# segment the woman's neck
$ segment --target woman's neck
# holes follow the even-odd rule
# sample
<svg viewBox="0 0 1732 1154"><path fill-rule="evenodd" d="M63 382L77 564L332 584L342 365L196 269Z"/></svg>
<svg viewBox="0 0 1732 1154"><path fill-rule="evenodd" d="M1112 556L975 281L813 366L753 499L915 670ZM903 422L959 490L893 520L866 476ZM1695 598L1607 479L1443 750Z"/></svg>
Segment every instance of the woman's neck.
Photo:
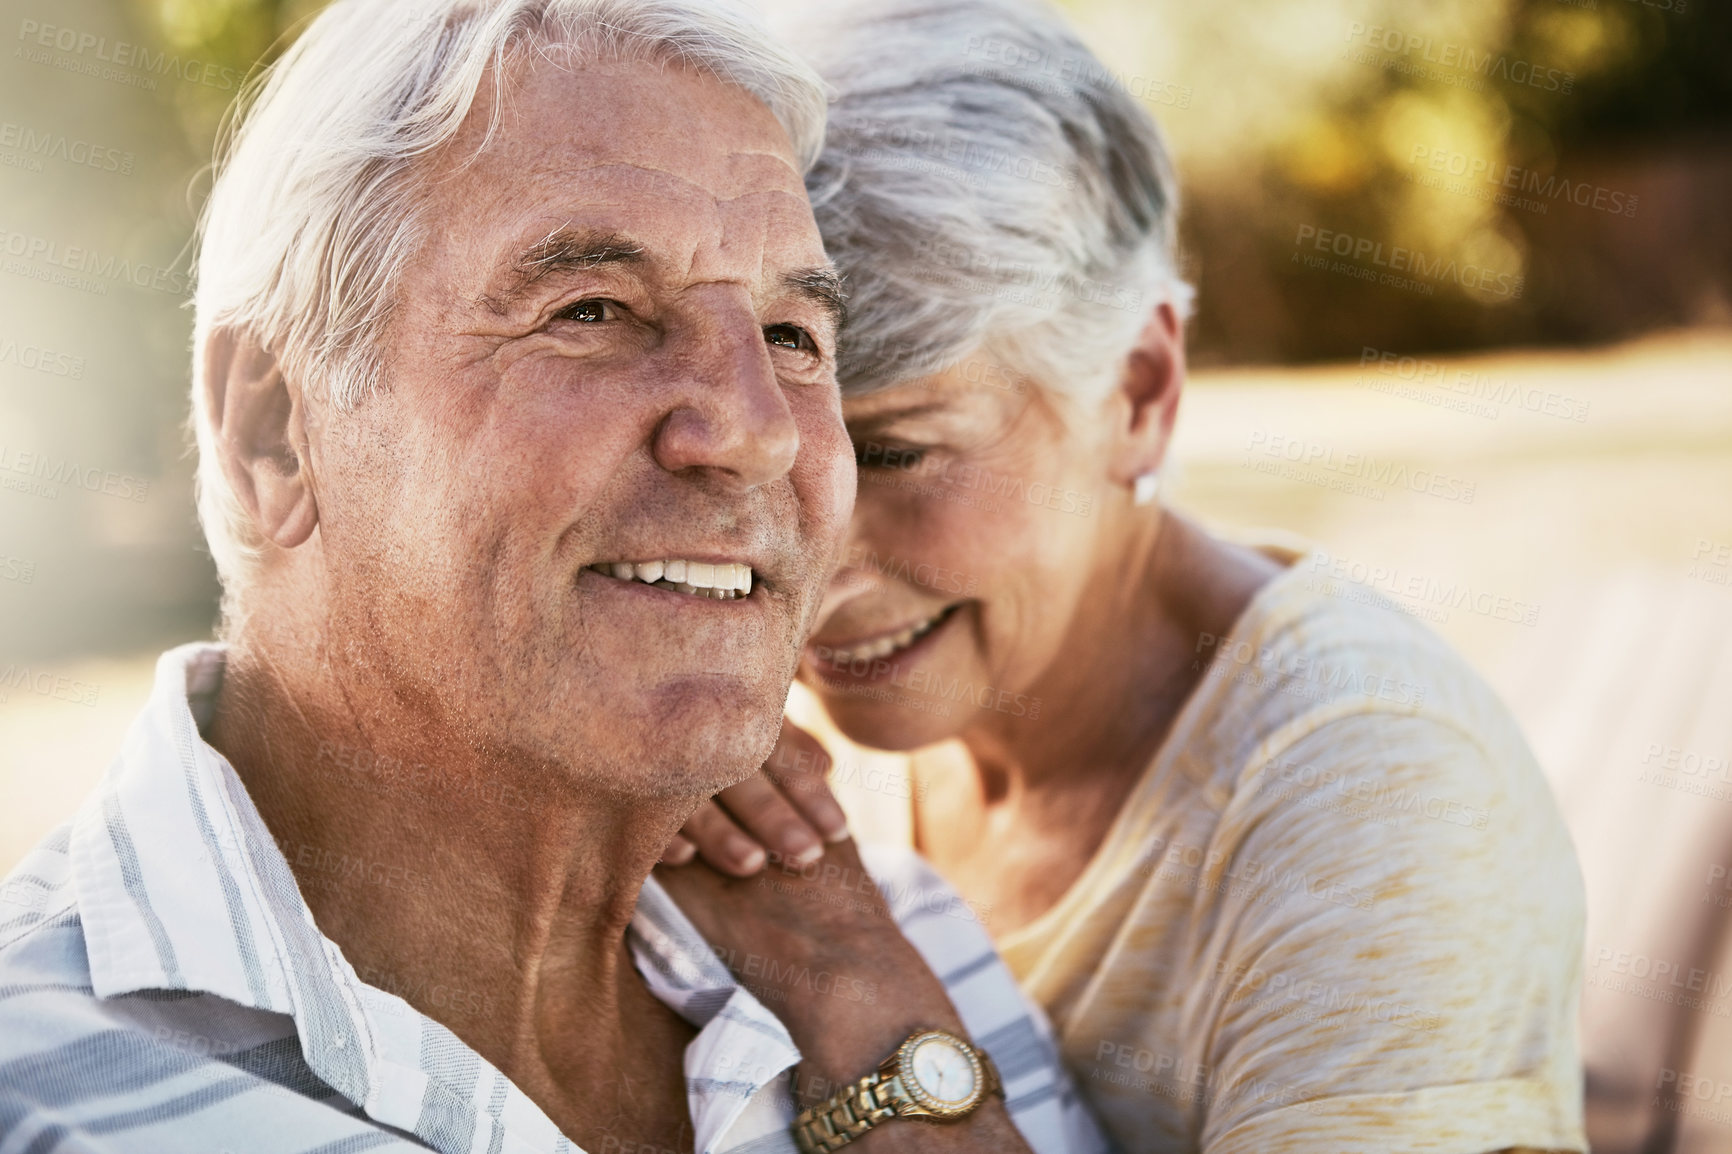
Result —
<svg viewBox="0 0 1732 1154"><path fill-rule="evenodd" d="M1137 779L1157 750L1203 674L1199 655L1208 652L1208 642L1229 633L1258 591L1281 570L1278 563L1257 552L1217 540L1178 515L1163 513L1132 533L1126 547L1101 568L1121 576L1079 611L1055 660L1027 692L1043 701L1039 719L989 714L960 736L983 774L1011 789L1032 792Z"/></svg>
<svg viewBox="0 0 1732 1154"><path fill-rule="evenodd" d="M992 906L994 932L1012 930L1052 906L1087 865L1203 676L1204 640L1227 635L1258 592L1281 568L1262 554L1218 541L1179 516L1162 513L1131 529L1124 546L1101 569L1122 576L1075 618L1058 656L1027 692L1042 702L1038 719L990 714L960 735L968 757L951 745L917 758L915 770L921 782L915 814L916 842L970 898ZM1001 847L1016 844L1019 853L1007 861Z"/></svg>

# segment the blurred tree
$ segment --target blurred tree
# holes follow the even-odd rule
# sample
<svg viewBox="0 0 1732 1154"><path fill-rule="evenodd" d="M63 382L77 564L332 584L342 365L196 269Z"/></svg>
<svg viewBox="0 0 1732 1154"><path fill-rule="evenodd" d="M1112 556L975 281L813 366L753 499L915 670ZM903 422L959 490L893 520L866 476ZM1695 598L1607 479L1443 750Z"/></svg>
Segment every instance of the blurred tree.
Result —
<svg viewBox="0 0 1732 1154"><path fill-rule="evenodd" d="M1062 0L1100 53L1169 129L1188 189L1185 237L1201 293L1195 341L1203 362L1352 356L1362 345L1439 349L1618 336L1637 328L1715 317L1726 306L1732 242L1712 209L1732 188L1725 156L1732 130L1732 6L1721 0L1463 0L1438 6L1411 0L1223 0L1200 6L1176 0ZM124 0L165 45L246 71L272 59L325 0ZM1457 272L1396 287L1356 278L1382 269L1361 259L1318 270L1298 262L1304 229L1343 234L1389 253L1400 246ZM186 85L176 93L184 129L195 149L206 156L225 109L221 91ZM1581 184L1637 199L1661 196L1669 221L1603 212L1570 200ZM1448 64L1447 51L1493 62L1477 69ZM1518 198L1494 182L1500 174L1529 191ZM1439 156L1466 172L1427 168ZM1536 68L1549 83L1522 82Z"/></svg>
<svg viewBox="0 0 1732 1154"><path fill-rule="evenodd" d="M324 6L327 0L125 0L135 20L153 32L161 44L190 57L222 63L244 76L274 60L292 39L292 32ZM203 86L183 86L177 90L182 124L195 148L207 155L233 94Z"/></svg>

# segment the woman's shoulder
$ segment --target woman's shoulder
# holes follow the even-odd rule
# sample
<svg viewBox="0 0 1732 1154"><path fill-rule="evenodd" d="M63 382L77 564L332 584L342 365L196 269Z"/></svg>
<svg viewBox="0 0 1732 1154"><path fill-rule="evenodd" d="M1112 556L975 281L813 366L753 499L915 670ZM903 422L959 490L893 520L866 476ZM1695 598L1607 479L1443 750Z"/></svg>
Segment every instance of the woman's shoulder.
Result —
<svg viewBox="0 0 1732 1154"><path fill-rule="evenodd" d="M1228 635L1198 637L1199 685L1174 735L1171 751L1192 768L1205 767L1216 795L1297 747L1317 747L1313 737L1326 729L1334 740L1321 742L1325 762L1333 745L1348 755L1365 739L1373 746L1421 743L1435 748L1439 763L1470 771L1476 765L1532 764L1514 717L1467 661L1414 615L1413 609L1369 588L1348 587L1332 576L1332 558L1316 551L1267 584Z"/></svg>

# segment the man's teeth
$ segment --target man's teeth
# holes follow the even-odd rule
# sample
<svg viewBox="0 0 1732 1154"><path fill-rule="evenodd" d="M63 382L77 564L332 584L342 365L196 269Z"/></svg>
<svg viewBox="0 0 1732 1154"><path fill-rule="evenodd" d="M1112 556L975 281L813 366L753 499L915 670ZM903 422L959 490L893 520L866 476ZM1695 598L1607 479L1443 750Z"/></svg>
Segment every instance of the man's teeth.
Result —
<svg viewBox="0 0 1732 1154"><path fill-rule="evenodd" d="M633 580L706 598L728 600L746 597L751 593L753 578L751 567L737 563L706 563L683 560L669 560L644 563L620 562L591 566L594 570L621 580Z"/></svg>
<svg viewBox="0 0 1732 1154"><path fill-rule="evenodd" d="M842 663L851 663L856 660L874 660L908 647L938 625L948 613L947 609L922 622L905 629L898 633L848 650L836 649L833 654L833 659Z"/></svg>

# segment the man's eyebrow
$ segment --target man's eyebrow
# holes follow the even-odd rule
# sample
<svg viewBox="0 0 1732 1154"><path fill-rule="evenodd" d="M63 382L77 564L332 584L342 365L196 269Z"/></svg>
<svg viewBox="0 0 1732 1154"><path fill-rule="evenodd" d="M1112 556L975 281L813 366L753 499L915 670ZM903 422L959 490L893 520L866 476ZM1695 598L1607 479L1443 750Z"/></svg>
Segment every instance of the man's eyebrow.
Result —
<svg viewBox="0 0 1732 1154"><path fill-rule="evenodd" d="M846 327L848 312L843 278L834 267L824 266L788 273L781 279L783 288L807 299L825 310L831 317L839 333Z"/></svg>
<svg viewBox="0 0 1732 1154"><path fill-rule="evenodd" d="M512 260L504 275L506 287L499 296L483 296L484 302L495 312L505 312L536 284L547 277L570 272L590 270L608 264L642 265L648 260L644 246L623 234L561 227L525 249Z"/></svg>

